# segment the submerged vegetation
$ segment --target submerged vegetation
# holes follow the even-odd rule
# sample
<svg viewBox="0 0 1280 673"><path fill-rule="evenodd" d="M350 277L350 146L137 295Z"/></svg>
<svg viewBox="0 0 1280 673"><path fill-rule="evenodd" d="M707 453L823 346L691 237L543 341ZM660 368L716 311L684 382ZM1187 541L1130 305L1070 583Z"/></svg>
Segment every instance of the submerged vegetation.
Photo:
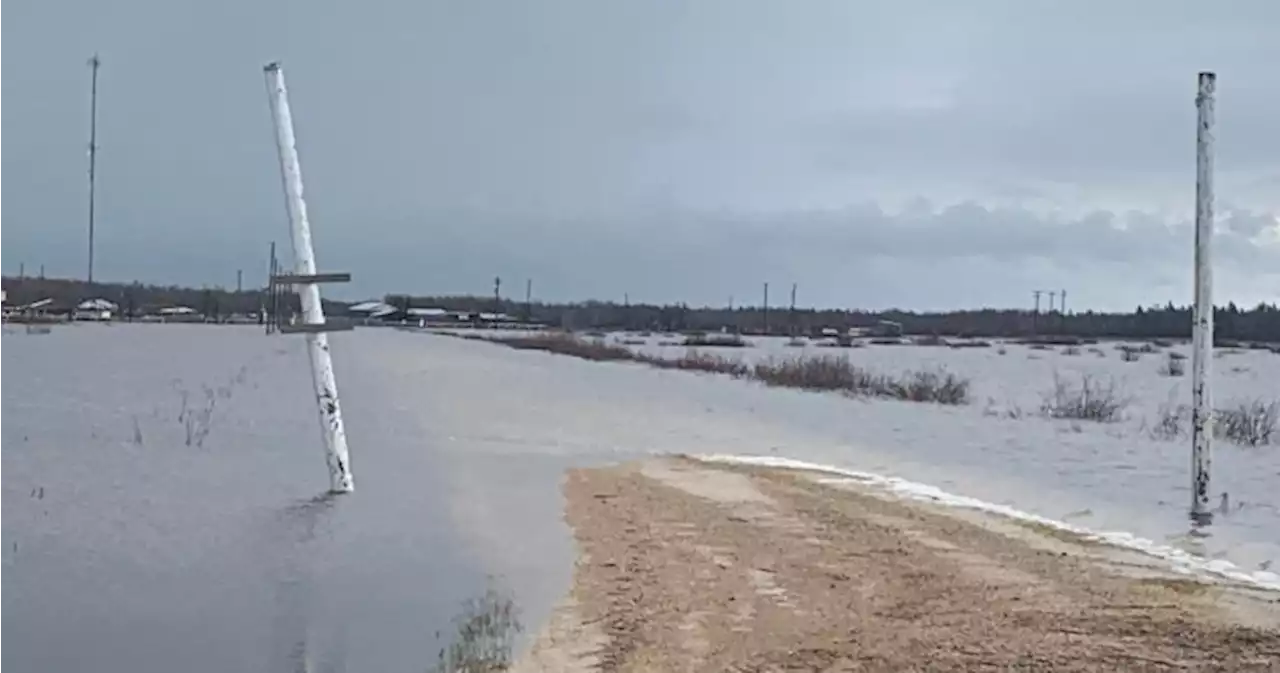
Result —
<svg viewBox="0 0 1280 673"><path fill-rule="evenodd" d="M522 631L519 609L511 597L491 588L483 595L465 602L460 613L454 619L455 632L448 644L440 649L435 666L429 669L430 673L495 673L508 670L513 662L515 639Z"/></svg>
<svg viewBox="0 0 1280 673"><path fill-rule="evenodd" d="M516 349L539 350L595 361L613 361L636 362L660 368L714 373L755 380L767 385L817 391L832 391L853 395L952 405L968 404L970 383L967 379L941 369L904 372L900 376L873 372L850 363L846 357L829 355L771 359L750 366L737 359L691 349L680 357L665 357L636 352L622 346L595 339L582 339L569 334L557 333L487 339Z"/></svg>

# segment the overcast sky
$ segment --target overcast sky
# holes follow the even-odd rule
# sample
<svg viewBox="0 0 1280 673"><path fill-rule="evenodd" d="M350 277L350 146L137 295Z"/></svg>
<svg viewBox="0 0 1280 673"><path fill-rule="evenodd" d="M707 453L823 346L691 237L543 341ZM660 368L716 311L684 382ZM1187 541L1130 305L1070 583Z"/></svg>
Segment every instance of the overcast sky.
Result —
<svg viewBox="0 0 1280 673"><path fill-rule="evenodd" d="M261 66L281 58L290 88L320 270L351 270L356 282L327 292L350 298L395 293L489 292L496 274L519 296L529 276L539 297L706 303L759 303L762 281L770 281L780 302L797 281L801 304L918 308L1030 305L1032 289L1067 289L1073 309L1190 301L1196 72L1208 68L1219 73L1217 298L1251 304L1280 298L1280 1L1239 0L1221 5L1166 0L957 2L749 1L292 0L8 0L3 28L3 267L6 275L45 266L47 275L84 275L89 55L101 53L97 278L232 287L239 267L254 286L262 282L267 242L289 238Z"/></svg>

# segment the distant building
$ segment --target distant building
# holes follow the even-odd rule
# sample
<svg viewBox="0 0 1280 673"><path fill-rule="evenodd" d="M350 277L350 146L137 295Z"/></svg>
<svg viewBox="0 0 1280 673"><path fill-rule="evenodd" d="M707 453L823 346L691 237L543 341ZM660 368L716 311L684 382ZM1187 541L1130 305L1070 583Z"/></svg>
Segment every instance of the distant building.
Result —
<svg viewBox="0 0 1280 673"><path fill-rule="evenodd" d="M76 305L73 314L73 320L84 321L111 321L118 311L118 305L106 299L97 298L84 301Z"/></svg>
<svg viewBox="0 0 1280 673"><path fill-rule="evenodd" d="M872 335L880 337L901 337L904 331L901 323L895 321L885 320L880 320L872 330Z"/></svg>
<svg viewBox="0 0 1280 673"><path fill-rule="evenodd" d="M352 317L370 319L384 319L395 314L399 313L399 309L391 305L381 301L368 301L355 304L348 308L348 312Z"/></svg>
<svg viewBox="0 0 1280 673"><path fill-rule="evenodd" d="M429 308L409 308L406 312L408 318L412 320L435 322L451 319L449 311L445 309L428 307Z"/></svg>

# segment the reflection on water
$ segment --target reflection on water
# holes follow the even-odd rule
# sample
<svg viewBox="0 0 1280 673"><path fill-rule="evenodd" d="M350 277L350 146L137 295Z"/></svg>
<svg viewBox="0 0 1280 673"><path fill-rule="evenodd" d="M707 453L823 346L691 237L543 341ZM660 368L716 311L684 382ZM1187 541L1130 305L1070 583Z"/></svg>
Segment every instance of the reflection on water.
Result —
<svg viewBox="0 0 1280 673"><path fill-rule="evenodd" d="M284 544L279 545L284 554L272 580L276 610L272 641L274 649L271 670L303 672L318 671L341 671L345 669L344 639L341 631L326 638L316 638L322 644L317 653L311 642L315 625L312 618L317 610L317 589L313 576L313 563L318 551L314 543L318 530L326 530L338 496L326 493L291 505L281 510L278 520Z"/></svg>
<svg viewBox="0 0 1280 673"><path fill-rule="evenodd" d="M505 671L511 665L515 640L522 630L519 608L509 593L490 587L482 596L466 600L454 621L455 630L449 643L439 651L435 665L428 670L432 673L487 673Z"/></svg>
<svg viewBox="0 0 1280 673"><path fill-rule="evenodd" d="M400 376L421 342L374 330L337 338L349 426L361 432L363 490L349 497L311 496L325 485L304 351L246 328L86 326L35 339L5 337L4 364L13 384L5 392L3 527L4 670L16 671L102 670L140 673L250 671L425 671L445 646L444 660L506 662L515 622L498 593L485 597L487 573L504 573L504 584L520 591L521 609L535 622L563 591L543 578L573 561L567 535L560 530L557 480L564 467L502 457L503 472L480 460L484 453L448 455L437 389ZM512 546L520 550L518 562L503 563ZM477 478L457 489L459 473ZM455 645L452 632L466 623Z"/></svg>

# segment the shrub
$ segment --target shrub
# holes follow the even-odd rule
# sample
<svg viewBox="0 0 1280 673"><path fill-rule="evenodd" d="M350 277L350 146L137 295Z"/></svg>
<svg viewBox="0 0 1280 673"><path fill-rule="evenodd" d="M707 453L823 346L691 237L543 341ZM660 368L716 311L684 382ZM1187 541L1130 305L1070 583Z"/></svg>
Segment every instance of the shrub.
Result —
<svg viewBox="0 0 1280 673"><path fill-rule="evenodd" d="M969 381L943 370L926 370L907 373L897 380L890 382L892 392L891 396L903 400L954 405L967 404L969 397Z"/></svg>
<svg viewBox="0 0 1280 673"><path fill-rule="evenodd" d="M942 370L908 372L898 377L872 373L848 362L847 358L836 356L821 356L780 360L770 359L757 363L753 371L754 377L768 385L783 386L824 391L841 391L853 394L912 401L956 405L968 403L970 382L966 379Z"/></svg>
<svg viewBox="0 0 1280 673"><path fill-rule="evenodd" d="M840 391L852 394L890 398L902 400L957 405L969 403L970 380L940 369L905 373L898 377L873 373L851 364L842 356L802 356L792 359L771 359L749 366L737 360L691 349L680 358L664 358L660 356L634 352L624 347L601 341L580 339L568 334L541 334L530 336L495 338L490 340L516 349L541 350L596 361L624 361L639 362L660 368L719 373L737 377L752 377L768 385L823 391Z"/></svg>
<svg viewBox="0 0 1280 673"><path fill-rule="evenodd" d="M681 357L672 359L649 356L638 356L639 360L661 368L718 373L738 377L747 376L750 372L750 368L739 360L728 358L691 349Z"/></svg>
<svg viewBox="0 0 1280 673"><path fill-rule="evenodd" d="M701 334L695 333L686 337L683 345L691 347L744 347L749 344L740 335L734 334Z"/></svg>
<svg viewBox="0 0 1280 673"><path fill-rule="evenodd" d="M1170 440L1181 437L1190 418L1190 406L1183 404L1176 404L1169 402L1159 405L1156 424L1150 429L1150 433L1153 438Z"/></svg>
<svg viewBox="0 0 1280 673"><path fill-rule="evenodd" d="M814 357L801 357L789 359L778 359L772 358L756 363L753 372L755 377L768 385L791 387L825 391L840 390L854 392L870 388L872 376L863 370L850 364L846 357L825 355Z"/></svg>
<svg viewBox="0 0 1280 673"><path fill-rule="evenodd" d="M1139 360L1141 356L1141 351L1135 348L1125 347L1120 350L1121 354L1121 360L1125 362L1135 362Z"/></svg>
<svg viewBox="0 0 1280 673"><path fill-rule="evenodd" d="M1104 383L1086 374L1081 374L1079 385L1074 385L1055 373L1053 389L1042 397L1041 412L1049 418L1087 420L1097 422L1113 422L1120 419L1121 414L1131 401L1120 394L1114 381L1110 380Z"/></svg>
<svg viewBox="0 0 1280 673"><path fill-rule="evenodd" d="M1275 431L1280 418L1280 403L1254 400L1235 404L1214 411L1213 432L1214 436L1236 444L1251 446L1269 445L1275 443ZM1160 406L1156 423L1150 430L1151 436L1158 439L1177 439L1188 435L1192 414L1190 405L1176 405L1171 402Z"/></svg>
<svg viewBox="0 0 1280 673"><path fill-rule="evenodd" d="M1214 417L1214 434L1234 443L1250 446L1268 445L1272 444L1278 419L1280 419L1280 404L1274 401L1269 403L1259 400L1237 403L1230 407L1216 410Z"/></svg>
<svg viewBox="0 0 1280 673"><path fill-rule="evenodd" d="M1160 375L1172 377L1182 377L1185 373L1185 362L1178 353L1169 353L1159 371Z"/></svg>

